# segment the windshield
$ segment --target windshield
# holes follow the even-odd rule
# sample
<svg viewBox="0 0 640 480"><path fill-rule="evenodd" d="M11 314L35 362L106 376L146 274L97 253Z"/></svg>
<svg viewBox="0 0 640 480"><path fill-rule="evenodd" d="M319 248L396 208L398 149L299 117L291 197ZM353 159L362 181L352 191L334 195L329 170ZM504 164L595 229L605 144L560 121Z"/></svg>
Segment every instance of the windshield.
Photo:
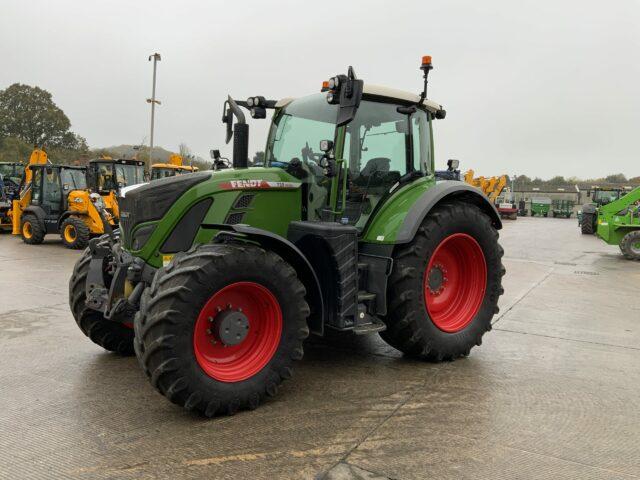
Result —
<svg viewBox="0 0 640 480"><path fill-rule="evenodd" d="M620 197L620 190L598 190L594 193L593 200L599 203L606 204L616 200Z"/></svg>
<svg viewBox="0 0 640 480"><path fill-rule="evenodd" d="M151 180L154 180L174 176L179 173L177 169L157 167L153 167L151 171Z"/></svg>
<svg viewBox="0 0 640 480"><path fill-rule="evenodd" d="M319 151L319 144L321 140L333 140L338 107L327 103L325 96L320 94L301 98L293 101L280 112L272 123L267 144L266 161L268 166L286 166L292 159L296 158L315 169L323 153Z"/></svg>
<svg viewBox="0 0 640 480"><path fill-rule="evenodd" d="M143 166L120 164L115 164L115 172L117 185L120 189L120 187L133 185L141 183L144 181L143 176Z"/></svg>
<svg viewBox="0 0 640 480"><path fill-rule="evenodd" d="M86 180L85 171L80 169L62 169L61 174L61 179L64 190L82 190L86 189Z"/></svg>

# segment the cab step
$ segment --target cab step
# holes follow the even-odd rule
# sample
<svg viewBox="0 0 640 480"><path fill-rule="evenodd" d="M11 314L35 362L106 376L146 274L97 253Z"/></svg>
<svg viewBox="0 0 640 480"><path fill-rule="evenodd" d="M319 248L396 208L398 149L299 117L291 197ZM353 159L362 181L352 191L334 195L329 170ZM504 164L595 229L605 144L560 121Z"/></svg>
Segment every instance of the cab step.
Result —
<svg viewBox="0 0 640 480"><path fill-rule="evenodd" d="M363 324L357 325L352 330L354 334L359 335L363 335L380 332L386 330L386 325L382 321L378 319L370 316L371 322Z"/></svg>

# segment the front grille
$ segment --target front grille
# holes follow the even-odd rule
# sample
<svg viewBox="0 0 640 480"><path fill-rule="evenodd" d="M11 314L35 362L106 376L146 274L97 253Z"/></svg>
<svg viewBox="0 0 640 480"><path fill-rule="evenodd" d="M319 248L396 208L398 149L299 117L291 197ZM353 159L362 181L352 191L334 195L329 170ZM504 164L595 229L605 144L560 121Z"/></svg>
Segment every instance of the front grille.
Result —
<svg viewBox="0 0 640 480"><path fill-rule="evenodd" d="M132 239L131 234L133 228L135 224L127 207L127 202L125 198L121 197L118 199L118 203L120 210L120 215L119 222L120 236L121 242L125 247L129 247Z"/></svg>
<svg viewBox="0 0 640 480"><path fill-rule="evenodd" d="M141 223L161 219L171 207L187 190L211 177L211 172L199 172L190 174L160 179L127 192L124 197L119 197L118 202L120 210L120 225L125 247L130 248L132 240L131 232L134 227Z"/></svg>
<svg viewBox="0 0 640 480"><path fill-rule="evenodd" d="M244 212L235 212L237 213L232 213L228 215L226 220L225 223L230 225L241 224L244 216Z"/></svg>

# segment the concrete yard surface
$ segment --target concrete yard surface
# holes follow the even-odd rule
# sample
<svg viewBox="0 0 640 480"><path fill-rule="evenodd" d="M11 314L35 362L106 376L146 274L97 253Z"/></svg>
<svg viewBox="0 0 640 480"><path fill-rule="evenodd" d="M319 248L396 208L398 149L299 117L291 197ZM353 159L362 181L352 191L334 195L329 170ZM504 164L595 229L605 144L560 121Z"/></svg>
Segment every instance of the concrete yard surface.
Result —
<svg viewBox="0 0 640 480"><path fill-rule="evenodd" d="M506 223L501 235L507 271L500 312L494 319L494 328L468 358L438 365L407 359L376 336L337 335L310 339L292 380L282 385L278 395L256 410L206 420L173 405L150 386L134 357L124 358L102 351L79 331L67 306L67 281L79 252L65 249L54 235L41 246L24 245L18 237L2 234L0 242L0 478L143 479L161 478L270 479L539 479L640 479L640 263L625 260L617 250L593 236L581 236L575 219L523 218Z"/></svg>

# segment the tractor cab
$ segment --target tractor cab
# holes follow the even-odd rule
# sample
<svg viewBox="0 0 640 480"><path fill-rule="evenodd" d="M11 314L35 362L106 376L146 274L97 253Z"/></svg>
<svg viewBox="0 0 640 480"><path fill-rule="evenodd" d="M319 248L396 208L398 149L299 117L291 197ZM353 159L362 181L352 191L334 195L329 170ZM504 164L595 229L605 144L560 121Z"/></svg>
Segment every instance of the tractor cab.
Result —
<svg viewBox="0 0 640 480"><path fill-rule="evenodd" d="M594 204L599 207L610 203L617 200L627 192L624 189L620 188L604 189L597 187L592 190L591 195L591 199Z"/></svg>
<svg viewBox="0 0 640 480"><path fill-rule="evenodd" d="M40 206L44 214L43 218L47 233L57 232L57 221L61 214L67 210L70 192L78 190L85 190L87 186L85 176L86 168L78 166L46 165L33 165L29 167L32 172L32 188L30 206Z"/></svg>
<svg viewBox="0 0 640 480"><path fill-rule="evenodd" d="M115 219L116 223L119 221L119 210L117 198L122 188L133 185L139 184L145 182L144 162L132 159L113 159L104 155L102 158L90 160L87 167L87 184L90 191L100 195L106 209L107 213Z"/></svg>

